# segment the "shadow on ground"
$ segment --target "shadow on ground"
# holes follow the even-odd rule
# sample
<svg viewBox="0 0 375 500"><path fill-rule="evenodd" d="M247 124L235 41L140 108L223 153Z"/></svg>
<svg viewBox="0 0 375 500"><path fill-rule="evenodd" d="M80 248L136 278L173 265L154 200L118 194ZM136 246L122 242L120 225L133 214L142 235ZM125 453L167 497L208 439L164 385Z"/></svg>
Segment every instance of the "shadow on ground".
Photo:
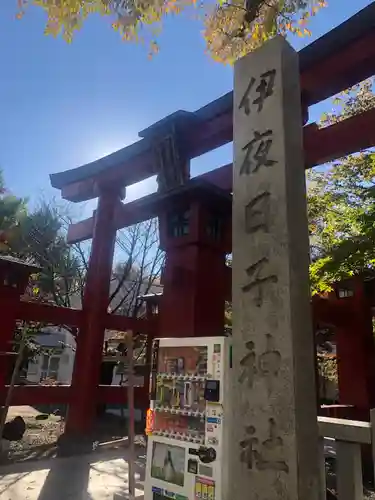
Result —
<svg viewBox="0 0 375 500"><path fill-rule="evenodd" d="M0 468L0 500L128 500L128 462L129 450L124 447L115 449L98 450L89 455L85 455L66 458L59 458L11 464ZM136 480L136 498L140 500L143 496L143 486L145 462L144 457L145 451L144 447L137 447L135 464Z"/></svg>
<svg viewBox="0 0 375 500"><path fill-rule="evenodd" d="M88 493L88 489L90 473L90 464L88 456L80 459L55 459L51 461L51 466L38 497L38 500L64 500L69 498L74 499L87 499L92 498Z"/></svg>

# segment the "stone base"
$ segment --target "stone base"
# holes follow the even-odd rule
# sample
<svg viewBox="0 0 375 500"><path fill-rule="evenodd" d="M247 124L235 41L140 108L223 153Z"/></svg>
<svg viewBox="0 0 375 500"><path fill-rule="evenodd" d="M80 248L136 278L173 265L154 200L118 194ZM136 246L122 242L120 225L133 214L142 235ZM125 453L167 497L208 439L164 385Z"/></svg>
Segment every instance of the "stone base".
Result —
<svg viewBox="0 0 375 500"><path fill-rule="evenodd" d="M74 435L64 434L57 440L57 455L60 457L65 457L77 455L82 455L91 453L96 448L94 440L91 436Z"/></svg>

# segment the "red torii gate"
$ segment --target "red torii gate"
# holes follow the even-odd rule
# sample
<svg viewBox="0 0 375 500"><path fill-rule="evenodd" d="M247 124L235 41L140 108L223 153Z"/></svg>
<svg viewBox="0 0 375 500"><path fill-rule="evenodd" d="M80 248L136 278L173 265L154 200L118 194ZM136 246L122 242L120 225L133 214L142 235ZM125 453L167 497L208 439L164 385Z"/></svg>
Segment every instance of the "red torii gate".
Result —
<svg viewBox="0 0 375 500"><path fill-rule="evenodd" d="M41 320L77 326L80 332L71 387L16 387L14 404L34 404L44 402L64 402L70 404L66 427L67 436L87 435L91 430L96 404L100 402L124 402L125 396L122 388L98 386L100 365L105 328L123 330L130 329L151 335L175 336L220 334L223 327L224 303L230 296L230 273L225 265L225 254L231 249L230 228L232 165L227 165L189 181L184 186L166 193L156 193L130 203L122 204L123 188L158 173L155 151L156 146L173 159L173 148L179 152L176 161L188 164L189 160L232 141L232 92L194 112L178 111L139 133L141 140L102 159L72 170L51 175L51 186L61 190L62 198L77 202L99 197L98 206L92 217L69 227L69 243L93 239L82 312L21 302L16 313L18 319ZM107 311L110 279L116 230L155 216L160 217L161 243L167 252L163 297L159 300L160 316L145 320L137 320L109 315ZM300 52L301 87L304 112L303 122L307 123L308 107L375 74L375 7L374 3ZM375 108L337 124L321 129L315 124L305 125L304 130L306 169L375 145ZM167 227L169 211L185 210L187 205L189 209L189 232L174 240ZM136 396L138 400L147 399L147 389L141 389ZM220 226L222 234L214 244L213 236ZM213 207L220 207L212 223ZM366 355L372 357L373 345ZM0 386L0 399L4 396Z"/></svg>
<svg viewBox="0 0 375 500"><path fill-rule="evenodd" d="M121 187L132 184L158 173L155 145L173 162L173 150L177 149L178 153L174 160L187 165L189 160L231 141L233 137L232 126L232 91L217 100L194 112L178 111L139 133L141 140L102 159L72 170L51 175L51 185L61 190L62 198L77 202L99 197L98 207L91 218L70 226L68 238L71 243L93 238L93 242L84 307L85 311L72 385L80 401L75 401L68 418L67 429L76 432L84 432L93 414L90 400L98 379L98 366L104 333L101 318L106 314L109 281L113 255L113 244L116 230L156 216L160 219L162 246L168 250L163 295L160 299L160 322L158 335L167 336L198 335L220 333L219 324L223 328L224 300L230 297L230 276L224 264L225 252L230 251L230 222L227 217L231 209L227 199L232 189L232 165L227 165L189 181L183 187L164 194L156 193L126 204L121 203ZM321 101L375 74L375 4L371 4L349 20L299 52L304 123L308 122L308 107ZM375 108L337 124L321 129L315 123L304 126L306 168L310 168L375 145ZM203 221L212 206L221 203L222 208L221 218L224 226L224 236L214 251L204 254ZM167 211L184 209L188 205L192 217L190 231L193 235L173 244L167 233ZM211 198L211 207L200 208L208 193ZM199 311L198 303L205 298L206 316ZM373 361L373 348L366 353ZM199 279L195 278L199 268Z"/></svg>

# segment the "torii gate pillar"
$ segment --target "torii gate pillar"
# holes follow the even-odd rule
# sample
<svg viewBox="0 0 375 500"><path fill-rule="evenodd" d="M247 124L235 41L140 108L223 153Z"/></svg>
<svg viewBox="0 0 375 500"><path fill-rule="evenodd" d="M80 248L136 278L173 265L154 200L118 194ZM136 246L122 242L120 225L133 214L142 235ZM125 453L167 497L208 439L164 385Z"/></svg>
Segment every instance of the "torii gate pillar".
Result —
<svg viewBox="0 0 375 500"><path fill-rule="evenodd" d="M167 199L159 216L160 232L160 247L166 250L166 262L162 277L163 293L160 303L159 333L162 337L214 336L224 334L224 323L225 301L228 295L228 276L230 272L226 265L226 254L230 252L231 244L230 231L231 196L215 187L193 179Z"/></svg>
<svg viewBox="0 0 375 500"><path fill-rule="evenodd" d="M96 394L99 381L103 350L105 323L109 302L109 290L116 234L115 217L115 212L121 198L121 191L116 187L100 186L99 193L98 205L95 215L95 224L87 275L87 279L83 301L83 323L78 335L77 348L72 379L72 398L68 412L65 430L65 437L69 443L74 443L75 438L83 436L88 438L95 419L97 400Z"/></svg>

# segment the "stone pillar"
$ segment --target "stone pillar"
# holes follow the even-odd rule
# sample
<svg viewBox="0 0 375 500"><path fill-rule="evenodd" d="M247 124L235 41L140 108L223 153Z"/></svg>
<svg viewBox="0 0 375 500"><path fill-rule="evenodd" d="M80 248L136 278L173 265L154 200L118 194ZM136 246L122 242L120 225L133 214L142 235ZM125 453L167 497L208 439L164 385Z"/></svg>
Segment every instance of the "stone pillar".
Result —
<svg viewBox="0 0 375 500"><path fill-rule="evenodd" d="M234 167L233 246L233 369L229 429L228 498L239 500L246 495L255 500L315 500L319 498L318 439L314 367L314 353L309 296L309 280L308 273L309 255L302 131L301 97L299 83L298 55L283 38L278 37L265 44L262 48L238 61L235 66L234 101Z"/></svg>

